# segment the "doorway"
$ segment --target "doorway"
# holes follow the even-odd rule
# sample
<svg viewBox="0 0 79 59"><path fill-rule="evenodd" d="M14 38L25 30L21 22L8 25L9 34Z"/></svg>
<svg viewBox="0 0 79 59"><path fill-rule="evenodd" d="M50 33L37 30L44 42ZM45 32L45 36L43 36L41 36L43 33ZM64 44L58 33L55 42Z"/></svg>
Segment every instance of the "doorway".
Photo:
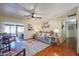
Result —
<svg viewBox="0 0 79 59"><path fill-rule="evenodd" d="M77 22L76 17L68 17L64 22L64 26L63 30L64 34L64 39L65 45L64 43L65 48L67 48L73 50L75 53L77 50Z"/></svg>

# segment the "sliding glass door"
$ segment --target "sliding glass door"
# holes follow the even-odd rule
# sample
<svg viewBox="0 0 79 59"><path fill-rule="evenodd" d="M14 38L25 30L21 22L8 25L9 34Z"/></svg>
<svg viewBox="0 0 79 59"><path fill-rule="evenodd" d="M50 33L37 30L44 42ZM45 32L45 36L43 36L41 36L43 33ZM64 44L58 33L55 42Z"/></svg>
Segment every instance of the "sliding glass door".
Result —
<svg viewBox="0 0 79 59"><path fill-rule="evenodd" d="M10 33L12 36L16 36L16 26L10 26Z"/></svg>
<svg viewBox="0 0 79 59"><path fill-rule="evenodd" d="M24 26L20 25L7 24L4 24L4 33L10 34L12 36L18 36L18 37L22 35L23 33L24 35Z"/></svg>
<svg viewBox="0 0 79 59"><path fill-rule="evenodd" d="M10 34L10 26L6 25L4 25L4 33Z"/></svg>
<svg viewBox="0 0 79 59"><path fill-rule="evenodd" d="M18 36L22 36L20 35L24 34L24 27L22 26L17 26L17 32Z"/></svg>

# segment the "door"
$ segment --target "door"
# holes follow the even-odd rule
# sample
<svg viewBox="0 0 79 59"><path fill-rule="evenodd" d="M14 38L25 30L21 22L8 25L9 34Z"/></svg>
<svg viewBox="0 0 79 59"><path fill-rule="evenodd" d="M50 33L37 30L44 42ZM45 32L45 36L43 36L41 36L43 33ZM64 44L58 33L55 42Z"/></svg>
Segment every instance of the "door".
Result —
<svg viewBox="0 0 79 59"><path fill-rule="evenodd" d="M24 34L24 26L19 26L18 24L17 29L17 35L19 38L23 38Z"/></svg>

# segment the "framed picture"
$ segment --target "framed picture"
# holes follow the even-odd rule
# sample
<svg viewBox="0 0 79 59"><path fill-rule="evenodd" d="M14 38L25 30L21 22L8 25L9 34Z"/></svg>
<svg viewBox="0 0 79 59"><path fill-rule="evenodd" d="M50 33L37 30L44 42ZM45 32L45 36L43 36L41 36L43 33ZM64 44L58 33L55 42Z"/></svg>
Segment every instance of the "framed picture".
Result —
<svg viewBox="0 0 79 59"><path fill-rule="evenodd" d="M33 29L33 28L31 24L28 24L28 31L34 30Z"/></svg>

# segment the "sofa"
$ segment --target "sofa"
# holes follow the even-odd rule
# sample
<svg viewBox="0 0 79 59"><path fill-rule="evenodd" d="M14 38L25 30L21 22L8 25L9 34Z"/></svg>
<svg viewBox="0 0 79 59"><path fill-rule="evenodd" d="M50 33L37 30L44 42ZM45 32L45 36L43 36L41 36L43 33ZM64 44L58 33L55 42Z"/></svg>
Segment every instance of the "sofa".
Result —
<svg viewBox="0 0 79 59"><path fill-rule="evenodd" d="M38 32L37 34L36 32L35 39L48 44L51 44L52 40L53 42L52 34L50 37L50 33L44 32Z"/></svg>

